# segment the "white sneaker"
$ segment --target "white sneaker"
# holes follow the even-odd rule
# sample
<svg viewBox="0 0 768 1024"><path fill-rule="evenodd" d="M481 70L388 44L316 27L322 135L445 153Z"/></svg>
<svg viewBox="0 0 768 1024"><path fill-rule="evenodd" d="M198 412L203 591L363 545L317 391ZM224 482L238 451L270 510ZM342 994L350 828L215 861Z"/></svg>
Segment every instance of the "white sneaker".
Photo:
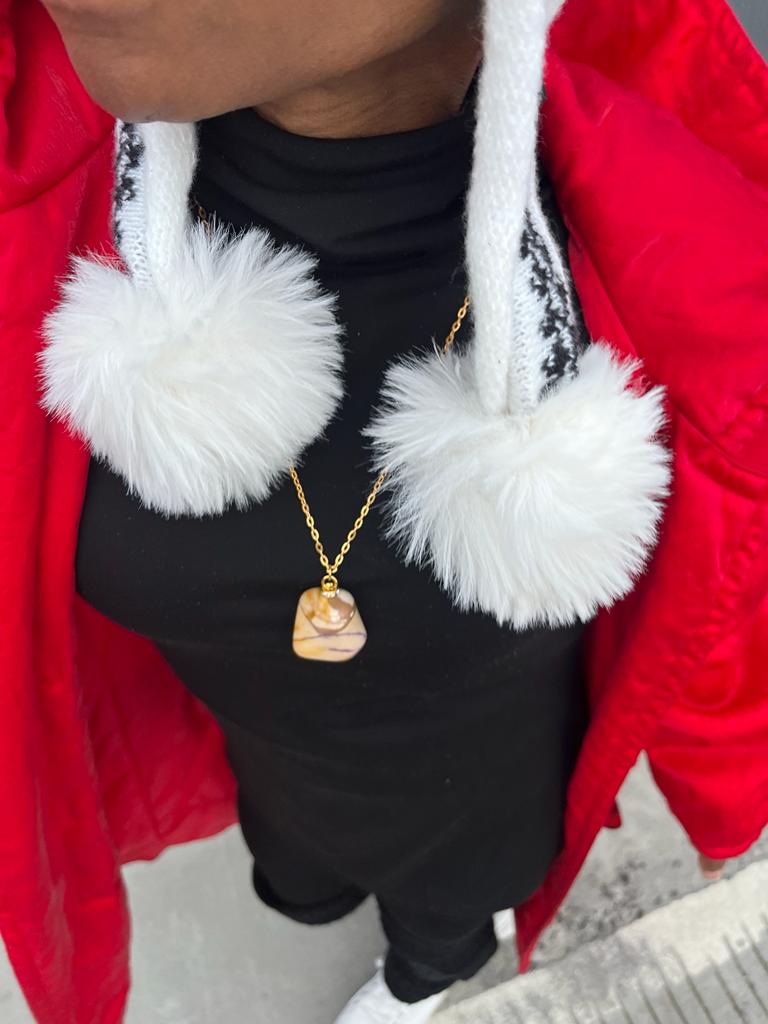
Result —
<svg viewBox="0 0 768 1024"><path fill-rule="evenodd" d="M506 910L495 913L493 916L496 935L499 941L507 941L513 938L515 934L515 923L514 912L511 910Z"/></svg>
<svg viewBox="0 0 768 1024"><path fill-rule="evenodd" d="M445 990L416 1003L405 1003L396 998L389 989L384 979L383 970L379 969L371 980L364 985L351 999L345 1008L337 1018L335 1024L423 1024L429 1020L445 997Z"/></svg>

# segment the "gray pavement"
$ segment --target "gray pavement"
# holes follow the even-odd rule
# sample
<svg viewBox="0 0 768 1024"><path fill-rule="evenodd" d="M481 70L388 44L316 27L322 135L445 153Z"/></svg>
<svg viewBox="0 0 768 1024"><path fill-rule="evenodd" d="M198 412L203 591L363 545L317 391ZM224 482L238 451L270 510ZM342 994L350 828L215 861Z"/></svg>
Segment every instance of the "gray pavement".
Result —
<svg viewBox="0 0 768 1024"><path fill-rule="evenodd" d="M436 1018L435 1024L663 1024L764 1024L768 1019L768 859L751 864L730 879L688 895L620 929L615 935L581 946L565 958L453 1007Z"/></svg>

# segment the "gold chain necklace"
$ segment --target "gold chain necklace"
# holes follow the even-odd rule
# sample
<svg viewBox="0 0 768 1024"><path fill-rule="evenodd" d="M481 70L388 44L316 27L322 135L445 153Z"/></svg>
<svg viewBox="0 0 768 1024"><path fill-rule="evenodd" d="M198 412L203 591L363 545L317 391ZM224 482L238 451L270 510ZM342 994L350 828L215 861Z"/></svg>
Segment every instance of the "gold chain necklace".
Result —
<svg viewBox="0 0 768 1024"><path fill-rule="evenodd" d="M319 586L305 590L299 598L293 630L293 650L298 656L306 659L336 662L350 660L363 648L367 639L367 633L355 600L350 592L339 587L337 573L372 507L385 481L387 469L381 470L354 523L333 562L327 556L296 469L292 465L289 470L308 528L322 567L325 571ZM465 296L443 345L443 354L447 353L454 341L468 312L470 303L469 296ZM207 213L200 204L196 203L199 219L210 233L211 226Z"/></svg>

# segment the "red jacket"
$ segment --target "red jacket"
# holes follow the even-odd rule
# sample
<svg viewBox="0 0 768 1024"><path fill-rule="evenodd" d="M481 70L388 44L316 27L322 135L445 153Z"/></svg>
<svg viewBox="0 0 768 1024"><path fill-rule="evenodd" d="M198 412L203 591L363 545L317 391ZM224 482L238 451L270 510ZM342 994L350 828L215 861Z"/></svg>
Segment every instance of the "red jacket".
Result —
<svg viewBox="0 0 768 1024"><path fill-rule="evenodd" d="M658 549L648 572L631 596L590 626L591 725L570 788L565 847L541 888L518 913L518 939L524 959L565 895L637 754L647 748L658 783L698 849L713 857L736 856L756 840L768 818L768 389L768 71L723 0L570 0L552 32L541 142L568 228L574 278L591 334L643 359L648 377L668 388L676 478ZM233 786L216 726L179 683L153 644L108 621L74 594L74 553L89 453L58 423L48 421L38 406L35 364L41 318L50 308L71 251L107 246L113 124L85 95L66 58L57 32L36 0L0 0L0 86L5 106L0 132L0 808L5 824L0 842L0 929L30 1005L41 1024L112 1024L121 1020L128 984L128 920L119 866L129 859L153 857L169 844L216 832L234 819Z"/></svg>

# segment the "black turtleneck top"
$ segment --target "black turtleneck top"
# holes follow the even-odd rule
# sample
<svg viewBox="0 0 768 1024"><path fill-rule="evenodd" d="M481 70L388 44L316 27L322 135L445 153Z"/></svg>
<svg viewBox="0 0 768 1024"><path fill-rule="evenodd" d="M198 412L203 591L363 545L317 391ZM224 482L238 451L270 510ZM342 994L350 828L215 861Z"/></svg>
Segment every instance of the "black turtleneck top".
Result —
<svg viewBox="0 0 768 1024"><path fill-rule="evenodd" d="M79 593L106 615L153 640L188 687L222 717L271 747L271 785L285 788L306 819L331 813L327 801L343 798L326 778L321 797L307 778L354 771L357 787L382 785L392 793L445 788L447 778L465 794L504 778L505 798L514 803L514 786L534 772L540 789L561 798L581 724L580 630L533 629L519 634L479 612L458 612L425 569L403 565L384 536L381 508L375 505L339 572L340 583L354 594L369 634L367 644L357 658L342 664L301 660L292 653L291 636L296 604L302 590L318 584L322 571L289 477L263 503L217 516L169 519L143 507L108 468L94 460L90 469L79 537L76 572ZM318 256L318 280L338 296L338 316L344 328L346 397L324 437L306 451L299 473L324 544L332 558L348 532L373 481L361 429L367 423L389 360L443 339L466 292L463 212L471 164L474 112L471 93L461 113L445 122L401 134L344 140L300 137L280 130L246 109L203 122L193 199L235 229L261 224L280 243L299 244ZM550 187L544 179L544 204L562 234ZM321 759L280 761L286 750Z"/></svg>

